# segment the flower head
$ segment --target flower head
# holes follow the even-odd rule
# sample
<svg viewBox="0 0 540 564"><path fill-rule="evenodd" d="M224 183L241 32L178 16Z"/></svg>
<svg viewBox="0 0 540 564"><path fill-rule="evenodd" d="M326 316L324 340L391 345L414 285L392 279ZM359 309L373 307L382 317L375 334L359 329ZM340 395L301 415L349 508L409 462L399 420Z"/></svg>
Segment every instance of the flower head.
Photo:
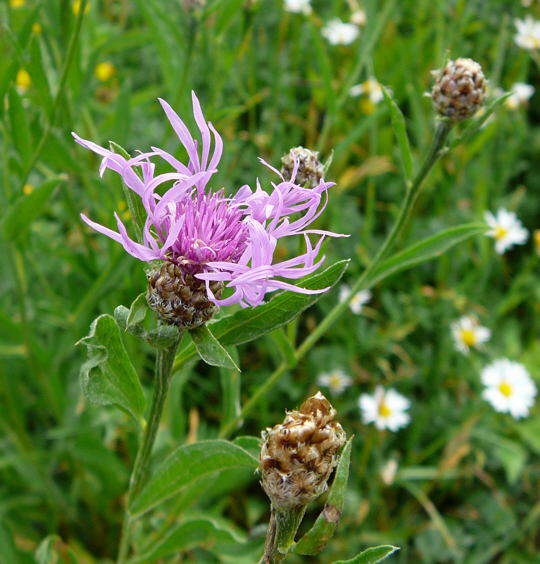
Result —
<svg viewBox="0 0 540 564"><path fill-rule="evenodd" d="M97 64L94 70L94 73L97 79L102 82L107 82L115 75L116 71L114 65L108 61L104 61Z"/></svg>
<svg viewBox="0 0 540 564"><path fill-rule="evenodd" d="M302 13L309 16L312 12L311 0L284 0L284 9L289 12L294 13Z"/></svg>
<svg viewBox="0 0 540 564"><path fill-rule="evenodd" d="M524 83L517 82L513 85L511 89L511 95L506 99L505 104L509 109L514 110L526 105L535 92L535 88L531 85Z"/></svg>
<svg viewBox="0 0 540 564"><path fill-rule="evenodd" d="M276 510L286 510L305 505L320 496L327 488L327 481L338 460L338 452L345 443L346 435L339 422L335 419L336 411L324 396L319 392L302 403L298 411L288 411L283 422L262 432L263 443L260 456L260 464L262 479L261 483Z"/></svg>
<svg viewBox="0 0 540 564"><path fill-rule="evenodd" d="M359 33L359 27L353 23L342 22L339 18L335 18L330 20L322 30L322 34L328 41L332 45L347 45L355 41Z"/></svg>
<svg viewBox="0 0 540 564"><path fill-rule="evenodd" d="M364 305L368 303L371 299L372 295L371 291L366 289L356 293L352 298L349 304L351 311L356 314L360 314L362 310ZM339 296L339 300L340 302L344 301L349 298L351 293L351 289L348 285L344 284L340 287Z"/></svg>
<svg viewBox="0 0 540 564"><path fill-rule="evenodd" d="M296 170L296 183L302 186L310 188L314 187L320 183L324 175L324 167L318 157L318 152L299 146L291 149L281 160L282 164L281 174L285 180L290 180L294 171Z"/></svg>
<svg viewBox="0 0 540 564"><path fill-rule="evenodd" d="M352 380L342 369L335 369L329 372L322 373L317 377L317 382L320 386L328 388L332 392L336 394L341 394L345 389L351 385Z"/></svg>
<svg viewBox="0 0 540 564"><path fill-rule="evenodd" d="M528 238L528 232L524 227L514 212L510 212L501 207L496 213L486 212L485 217L486 222L490 228L486 235L495 239L495 248L497 253L503 254L514 245L519 244L524 244Z"/></svg>
<svg viewBox="0 0 540 564"><path fill-rule="evenodd" d="M365 11L361 9L359 9L354 11L351 15L350 19L351 23L352 23L358 26L364 26L366 23L367 19Z"/></svg>
<svg viewBox="0 0 540 564"><path fill-rule="evenodd" d="M485 100L487 85L480 63L468 58L460 58L449 61L442 70L433 71L436 79L431 92L433 103L437 111L441 116L449 118L454 121L460 121L474 115L482 106Z"/></svg>
<svg viewBox="0 0 540 564"><path fill-rule="evenodd" d="M531 377L523 365L506 359L499 359L484 368L481 374L481 380L485 387L482 397L491 404L496 411L510 413L515 419L527 416L530 409L533 405L537 390Z"/></svg>
<svg viewBox="0 0 540 564"><path fill-rule="evenodd" d="M534 19L530 16L528 16L524 19L515 19L514 23L517 31L514 37L515 44L526 50L536 50L540 48L540 21Z"/></svg>
<svg viewBox="0 0 540 564"><path fill-rule="evenodd" d="M477 348L489 340L491 333L487 328L480 326L477 319L473 316L464 316L450 325L456 348L464 354L468 354L472 348Z"/></svg>
<svg viewBox="0 0 540 564"><path fill-rule="evenodd" d="M22 94L28 90L31 85L32 81L30 75L26 70L22 68L18 70L15 81L16 86L18 91Z"/></svg>
<svg viewBox="0 0 540 564"><path fill-rule="evenodd" d="M361 95L365 95L369 98L372 103L376 104L381 101L384 97L383 92L381 85L374 77L370 77L365 82L355 85L350 88L349 94L354 97Z"/></svg>
<svg viewBox="0 0 540 564"><path fill-rule="evenodd" d="M388 429L395 432L409 423L411 417L405 412L410 406L409 400L392 389L385 390L382 386L378 386L375 390L373 394L360 394L359 403L364 424L374 423L377 429Z"/></svg>
<svg viewBox="0 0 540 564"><path fill-rule="evenodd" d="M325 236L340 236L331 232L308 228L318 218L326 207L328 189L334 184L322 180L310 190L295 183L297 166L288 181L274 168L261 161L280 177L269 193L263 190L257 180L255 191L245 184L231 198L222 191L212 192L207 185L215 173L222 154L222 139L210 122L205 121L198 99L193 93L193 111L202 142L195 140L182 120L164 100L159 100L188 157L187 165L158 147L129 159L73 134L78 143L103 157L99 174L109 169L119 173L127 187L140 197L146 216L141 243L131 239L119 216L115 213L117 232L80 215L91 228L120 243L128 253L142 261L169 261L194 278L204 281L209 299L216 305L238 304L255 306L263 303L266 293L281 289L307 294L323 292L327 289L310 290L296 286L285 279L296 280L318 269L325 257L317 260ZM304 237L306 252L285 261L275 262L275 251L279 239L293 236ZM156 174L154 161L157 157L174 171ZM213 290L216 283L230 294L221 299ZM312 243L311 236L317 237L316 244Z"/></svg>

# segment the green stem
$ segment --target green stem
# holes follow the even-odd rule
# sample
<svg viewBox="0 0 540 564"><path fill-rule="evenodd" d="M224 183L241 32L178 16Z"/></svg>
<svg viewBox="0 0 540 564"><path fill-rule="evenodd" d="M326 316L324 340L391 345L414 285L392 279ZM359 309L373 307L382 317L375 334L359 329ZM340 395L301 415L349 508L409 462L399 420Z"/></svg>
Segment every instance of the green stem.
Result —
<svg viewBox="0 0 540 564"><path fill-rule="evenodd" d="M272 508L265 544L264 552L259 564L272 564L284 560L291 547L294 545L294 538L305 513L306 506L295 508L286 511L279 511Z"/></svg>
<svg viewBox="0 0 540 564"><path fill-rule="evenodd" d="M130 480L126 502L126 506L122 528L117 563L122 564L126 561L129 549L130 533L132 519L129 510L129 505L134 496L139 492L144 482L147 473L153 446L155 441L170 383L174 358L180 338L174 344L165 349L158 349L156 359L154 388L148 423L137 453Z"/></svg>
<svg viewBox="0 0 540 564"><path fill-rule="evenodd" d="M328 314L315 329L296 350L294 357L295 361L293 365L289 362L282 362L272 374L245 404L237 417L233 419L222 429L220 436L224 437L229 435L235 428L238 422L247 416L258 402L279 380L284 373L297 364L345 311L356 293L369 287L371 275L394 244L409 220L420 192L424 180L444 151L444 146L453 124L447 120L442 120L439 124L435 133L434 138L421 167L413 180L407 187L407 191L395 223L383 243L366 269L353 285L348 298L336 304Z"/></svg>

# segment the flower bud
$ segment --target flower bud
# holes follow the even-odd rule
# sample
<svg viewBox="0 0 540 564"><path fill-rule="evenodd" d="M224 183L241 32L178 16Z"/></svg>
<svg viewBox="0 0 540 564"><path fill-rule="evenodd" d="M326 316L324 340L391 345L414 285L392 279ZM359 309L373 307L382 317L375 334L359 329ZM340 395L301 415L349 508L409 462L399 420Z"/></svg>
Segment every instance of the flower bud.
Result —
<svg viewBox="0 0 540 564"><path fill-rule="evenodd" d="M307 149L300 146L291 149L287 154L282 157L282 167L281 172L285 180L293 180L297 185L304 186L311 188L318 185L323 177L324 173L324 168L318 157L318 152ZM298 169L294 180L292 177L295 166L295 160L298 164Z"/></svg>
<svg viewBox="0 0 540 564"><path fill-rule="evenodd" d="M441 116L449 118L454 121L460 121L473 116L483 104L485 99L487 82L482 71L480 64L469 58L460 58L449 61L443 70L434 71L436 80L431 93L432 100L437 111Z"/></svg>
<svg viewBox="0 0 540 564"><path fill-rule="evenodd" d="M335 420L336 411L324 396L319 392L303 403L298 411L288 411L283 423L267 429L262 433L263 443L260 456L260 466L262 477L262 486L277 511L286 511L306 505L315 499L327 489L327 481L338 460L338 454L346 439L346 435L339 422Z"/></svg>
<svg viewBox="0 0 540 564"><path fill-rule="evenodd" d="M210 320L219 308L209 300L206 289L205 282L196 278L191 274L172 262L164 262L161 266L148 271L147 276L148 283L147 300L150 308L156 311L162 321L170 325L175 325L181 328L191 329L199 326ZM210 286L214 294L219 297L221 293L222 284L218 282L211 282Z"/></svg>

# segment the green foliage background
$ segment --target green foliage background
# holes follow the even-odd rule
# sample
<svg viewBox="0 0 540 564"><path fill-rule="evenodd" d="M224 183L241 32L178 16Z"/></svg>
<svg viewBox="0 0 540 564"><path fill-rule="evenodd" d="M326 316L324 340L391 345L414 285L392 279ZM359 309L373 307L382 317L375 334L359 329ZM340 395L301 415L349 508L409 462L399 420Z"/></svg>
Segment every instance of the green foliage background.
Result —
<svg viewBox="0 0 540 564"><path fill-rule="evenodd" d="M190 89L196 90L206 114L224 137L225 151L216 187L234 188L270 178L257 156L277 165L282 154L297 144L319 149L324 159L334 152L328 177L336 181L322 225L352 237L326 242L328 261L352 257L346 279L358 277L390 226L404 192L388 110L384 103L368 108L365 100L347 96L350 86L372 75L390 88L405 114L415 157L419 157L429 144L434 124L430 103L422 94L431 86L430 70L442 66L446 57L470 56L482 63L492 88L509 89L517 80L538 85L538 67L529 54L515 47L513 18L537 11L512 0L366 0L367 23L354 45L330 47L320 34L321 26L332 17L351 17L346 1L314 0L312 17L285 13L279 0L208 0L206 8L189 14L178 0L92 1L80 19L68 0L27 1L20 7L4 1L0 6L1 189L0 294L0 562L34 562L33 550L48 534L57 534L66 557L70 548L79 562L104 562L114 558L122 516L122 504L137 439L129 414L85 403L78 379L84 351L76 345L96 316L132 302L145 286L143 267L115 243L90 231L78 218L82 210L101 223L112 226L112 210L125 208L120 182L110 173L99 179L97 158L71 141L70 130L104 145L113 139L131 152L157 145L176 152L178 144L155 99L165 97L181 116L190 116ZM505 356L524 363L540 385L539 295L538 256L532 240L500 258L489 238L476 237L436 260L381 283L360 317L348 312L298 367L286 374L235 434L256 435L317 389L316 376L327 369L344 368L355 381L342 396L331 398L347 431L355 436L348 496L338 532L319 562L349 557L367 545L384 543L402 546L395 562L533 562L537 555L540 424L538 407L522 422L494 412L480 397L479 370L490 360ZM444 157L429 179L412 224L399 242L402 247L453 225L482 219L483 210L504 206L516 211L531 232L540 225L538 94L525 110L502 109L471 141ZM183 442L212 438L280 362L281 350L271 335L238 348L242 375L192 362L175 376L154 458L159 459ZM268 516L267 502L251 470L225 472L162 506L136 530L141 547L162 524L194 515L209 515L235 535L249 533L255 551L259 549ZM394 387L412 400L412 424L395 435L361 425L357 397L380 383ZM476 313L494 334L485 351L465 357L453 349L450 322L466 313ZM202 548L190 546L183 562L252 562L254 556L222 548L233 541L215 537ZM153 353L127 334L124 340L148 395L151 385ZM336 289L310 309L290 332L304 338L337 300ZM116 73L103 83L95 76L96 64L112 62ZM381 471L391 458L399 463L391 484L381 480ZM32 82L25 91L15 86L19 69L27 70Z"/></svg>

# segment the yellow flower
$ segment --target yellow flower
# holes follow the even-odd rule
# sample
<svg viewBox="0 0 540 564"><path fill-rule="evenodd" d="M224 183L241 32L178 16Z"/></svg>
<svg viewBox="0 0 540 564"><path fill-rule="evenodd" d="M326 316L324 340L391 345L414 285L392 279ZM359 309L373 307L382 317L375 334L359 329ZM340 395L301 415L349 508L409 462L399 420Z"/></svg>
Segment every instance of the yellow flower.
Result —
<svg viewBox="0 0 540 564"><path fill-rule="evenodd" d="M81 0L73 0L72 7L73 13L78 16L81 6ZM84 12L86 15L89 11L90 7L90 3L89 0L86 4Z"/></svg>
<svg viewBox="0 0 540 564"><path fill-rule="evenodd" d="M116 70L113 64L107 61L97 64L94 70L94 73L97 79L102 82L108 82L116 72Z"/></svg>
<svg viewBox="0 0 540 564"><path fill-rule="evenodd" d="M533 237L534 237L534 241L536 252L539 256L540 254L540 229L535 229Z"/></svg>
<svg viewBox="0 0 540 564"><path fill-rule="evenodd" d="M20 69L17 73L15 82L18 89L23 93L30 87L31 83L31 78L28 72L24 69Z"/></svg>
<svg viewBox="0 0 540 564"><path fill-rule="evenodd" d="M40 34L42 31L42 27L40 23L36 22L32 24L32 32L35 34Z"/></svg>
<svg viewBox="0 0 540 564"><path fill-rule="evenodd" d="M22 190L24 195L29 195L34 190L34 186L30 184L25 184Z"/></svg>
<svg viewBox="0 0 540 564"><path fill-rule="evenodd" d="M10 0L9 5L10 3L10 7L15 9L23 7L25 4L26 3L25 0Z"/></svg>

